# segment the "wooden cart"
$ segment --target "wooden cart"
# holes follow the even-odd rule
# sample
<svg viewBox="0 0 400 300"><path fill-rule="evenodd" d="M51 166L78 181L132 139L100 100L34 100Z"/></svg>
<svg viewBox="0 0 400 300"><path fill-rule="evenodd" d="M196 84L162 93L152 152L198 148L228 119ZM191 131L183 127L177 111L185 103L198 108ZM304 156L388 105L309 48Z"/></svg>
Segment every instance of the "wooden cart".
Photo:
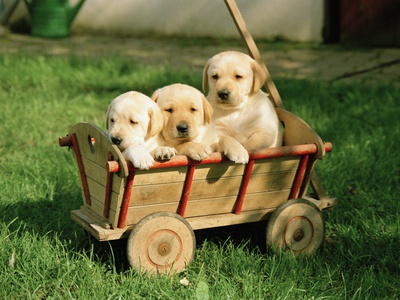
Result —
<svg viewBox="0 0 400 300"><path fill-rule="evenodd" d="M84 201L80 209L71 212L72 219L98 240L105 241L127 238L127 256L132 268L154 272L180 272L193 260L196 244L193 230L268 220L266 232L267 244L286 248L296 253L313 254L322 244L324 237L324 222L321 210L332 207L337 201L326 196L313 171L317 160L324 158L325 154L331 151L332 145L324 142L312 128L298 117L284 109L283 105L269 76L266 87L274 101L279 118L284 127L283 147L263 149L250 154L249 164L244 165L232 163L220 153L213 153L210 157L199 162L191 160L184 156L177 156L169 161L158 162L149 170L135 169L132 164L124 159L118 148L109 141L106 133L96 126L86 123L79 123L71 127L68 135L59 139L60 146L73 147L80 175ZM247 32L240 14L233 0L225 0L227 5L249 49L250 54L262 64L269 75L250 36ZM310 183L316 195L315 199L306 196Z"/></svg>

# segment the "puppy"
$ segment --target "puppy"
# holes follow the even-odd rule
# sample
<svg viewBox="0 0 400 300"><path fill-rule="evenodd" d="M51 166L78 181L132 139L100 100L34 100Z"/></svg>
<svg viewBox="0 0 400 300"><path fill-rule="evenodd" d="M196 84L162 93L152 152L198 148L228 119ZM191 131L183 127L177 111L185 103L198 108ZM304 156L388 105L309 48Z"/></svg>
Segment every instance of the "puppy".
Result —
<svg viewBox="0 0 400 300"><path fill-rule="evenodd" d="M207 63L203 71L203 90L209 89L207 97L213 108L214 112L212 120L219 136L218 151L222 152L231 160L237 163L247 163L249 158L248 152L261 148L280 146L281 142L280 124L274 108L267 95L260 90L266 79L265 73L257 62L248 55L234 51L226 51L213 56Z"/></svg>
<svg viewBox="0 0 400 300"><path fill-rule="evenodd" d="M163 116L164 125L159 138L159 146L172 147L176 149L178 154L185 155L195 160L201 160L209 156L213 150L211 146L213 139L215 140L217 136L210 128L209 124L211 120L212 112L212 108L210 104L202 93L193 87L183 84L173 84L156 90L151 97L156 102L160 108Z"/></svg>
<svg viewBox="0 0 400 300"><path fill-rule="evenodd" d="M153 165L154 161L151 152L155 150L158 145L157 142L158 135L162 129L163 124L161 111L158 106L150 98L143 94L138 92L130 91L115 98L108 107L106 125L110 141L120 149L126 159L131 161L136 168L143 169L148 169ZM175 154L172 150L172 156Z"/></svg>

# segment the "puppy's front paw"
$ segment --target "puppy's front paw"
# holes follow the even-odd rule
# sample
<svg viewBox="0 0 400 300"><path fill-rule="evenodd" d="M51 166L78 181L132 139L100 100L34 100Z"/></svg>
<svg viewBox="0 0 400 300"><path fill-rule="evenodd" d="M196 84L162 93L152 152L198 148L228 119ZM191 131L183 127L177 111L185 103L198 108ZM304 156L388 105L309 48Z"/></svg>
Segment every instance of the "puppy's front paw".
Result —
<svg viewBox="0 0 400 300"><path fill-rule="evenodd" d="M125 159L130 160L134 166L135 167L141 169L148 169L153 166L154 162L154 160L152 156L144 147L140 146L131 146L133 147L128 147L123 153Z"/></svg>
<svg viewBox="0 0 400 300"><path fill-rule="evenodd" d="M244 151L229 151L224 154L232 161L239 164L244 164L248 163L249 159L249 155L247 151L243 148Z"/></svg>
<svg viewBox="0 0 400 300"><path fill-rule="evenodd" d="M223 140L221 140L222 150L227 157L232 161L236 163L243 164L244 164L248 163L249 159L249 155L247 150L238 142L232 138L226 138Z"/></svg>
<svg viewBox="0 0 400 300"><path fill-rule="evenodd" d="M176 154L177 156L177 151L175 148L169 147L158 147L154 150L153 154L156 159L163 160L168 160L172 159Z"/></svg>
<svg viewBox="0 0 400 300"><path fill-rule="evenodd" d="M185 155L194 160L200 161L210 156L213 151L211 147L207 145L194 142L191 142L186 145L185 150L180 153L181 154Z"/></svg>

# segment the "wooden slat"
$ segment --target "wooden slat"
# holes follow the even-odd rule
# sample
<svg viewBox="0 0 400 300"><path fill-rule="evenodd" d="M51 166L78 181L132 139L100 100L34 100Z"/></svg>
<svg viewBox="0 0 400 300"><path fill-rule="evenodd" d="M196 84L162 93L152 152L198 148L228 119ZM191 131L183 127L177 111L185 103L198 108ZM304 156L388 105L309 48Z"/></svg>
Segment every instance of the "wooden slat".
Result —
<svg viewBox="0 0 400 300"><path fill-rule="evenodd" d="M180 182L185 179L188 166L180 167L160 169L154 169L146 171L141 171L137 169L135 177L135 186L150 184L168 183L175 182ZM202 165L198 165L195 172L194 176L194 180L204 179L208 179L243 175L244 165L238 164L234 164L231 162L222 162L217 164Z"/></svg>
<svg viewBox="0 0 400 300"><path fill-rule="evenodd" d="M100 216L101 218L103 210L104 206L104 203L99 201L98 199L91 197L92 202L91 206L84 206L87 208L93 213L97 214L99 218ZM107 219L112 225L113 229L118 227L118 223L120 211L120 210L119 206L116 211L111 209L110 209L109 213L109 217Z"/></svg>
<svg viewBox="0 0 400 300"><path fill-rule="evenodd" d="M255 162L252 173L253 174L273 172L281 172L295 170L298 166L299 161L300 157L280 157L276 158L270 159L255 160Z"/></svg>
<svg viewBox="0 0 400 300"><path fill-rule="evenodd" d="M204 216L211 215L227 213L232 213L234 210L237 197L227 197L223 198L220 198L196 200L189 201L186 212L186 217ZM247 194L241 211L248 211L260 209L271 208L275 208L282 203L286 201L288 192L290 191L286 190L287 191L281 191L265 193L251 194Z"/></svg>
<svg viewBox="0 0 400 300"><path fill-rule="evenodd" d="M275 208L287 201L288 196L290 192L290 189L281 190L277 191L260 193L252 193L254 194L247 193L243 206L242 211L248 211L260 209L271 208Z"/></svg>
<svg viewBox="0 0 400 300"><path fill-rule="evenodd" d="M89 216L80 210L71 211L71 219L80 226L91 234L95 238L100 241L115 240L128 237L129 233L132 228L117 229L108 229L104 228L97 222Z"/></svg>
<svg viewBox="0 0 400 300"><path fill-rule="evenodd" d="M85 158L83 158L83 162L85 167L87 177L100 184L105 190L107 179L107 171L105 168L105 164L104 166L100 166L93 162ZM124 189L125 180L117 175L118 174L113 173L112 188L113 192L118 193L123 193Z"/></svg>
<svg viewBox="0 0 400 300"><path fill-rule="evenodd" d="M139 186L151 184L155 185L158 184L169 183L180 182L184 181L186 176L187 166L183 167L179 167L160 169L153 169L144 171L142 170L136 170L135 179L134 178L135 186Z"/></svg>
<svg viewBox="0 0 400 300"><path fill-rule="evenodd" d="M249 193L265 192L272 191L278 191L284 189L289 189L293 183L293 179L295 175L295 171L291 172L279 172L264 174L256 174L251 177L247 191Z"/></svg>
<svg viewBox="0 0 400 300"><path fill-rule="evenodd" d="M194 180L206 180L210 182L214 182L219 179L229 177L242 176L244 172L245 166L242 164L235 164L231 162L220 162L222 163L206 165L201 165L197 166L196 171L194 175Z"/></svg>
<svg viewBox="0 0 400 300"><path fill-rule="evenodd" d="M186 209L185 216L186 218L202 216L211 216L217 214L232 213L234 209L237 198L235 195L230 197L206 198L205 199L189 200ZM261 193L249 194L246 195L242 211L250 211L269 208L275 208L286 201L290 190L288 189L278 191ZM176 213L179 207L179 202L171 202L167 203L156 203L151 205L131 206L128 213L126 223L128 226L133 225L140 221L144 217L152 213L161 211L174 212Z"/></svg>
<svg viewBox="0 0 400 300"><path fill-rule="evenodd" d="M105 187L98 183L98 182L91 180L93 179L88 178L88 184L91 196L92 197L98 200L99 202L104 203ZM115 209L121 205L121 203L123 194L117 193L113 191L111 196L110 207L111 210L117 210Z"/></svg>
<svg viewBox="0 0 400 300"><path fill-rule="evenodd" d="M240 215L234 214L226 214L210 216L203 216L199 217L187 218L187 220L190 224L193 230L203 229L208 228L212 228L224 226L234 225L248 223L263 221L268 219L270 214L276 209L266 209L262 210L246 212L242 212Z"/></svg>
<svg viewBox="0 0 400 300"><path fill-rule="evenodd" d="M181 198L183 187L183 181L181 182L175 182L168 184L159 184L142 186L136 187L134 184L131 197L130 206L146 205L150 205L156 203L179 202Z"/></svg>
<svg viewBox="0 0 400 300"><path fill-rule="evenodd" d="M113 227L109 220L100 216L92 211L89 206L81 206L80 210L88 216L94 220L101 226L104 228L109 229L110 229Z"/></svg>

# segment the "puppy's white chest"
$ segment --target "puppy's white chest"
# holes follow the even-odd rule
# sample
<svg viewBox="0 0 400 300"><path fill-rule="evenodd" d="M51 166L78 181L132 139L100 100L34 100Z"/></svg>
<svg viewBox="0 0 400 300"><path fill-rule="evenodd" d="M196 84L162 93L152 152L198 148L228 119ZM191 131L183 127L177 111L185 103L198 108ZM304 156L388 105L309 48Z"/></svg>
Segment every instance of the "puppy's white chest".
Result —
<svg viewBox="0 0 400 300"><path fill-rule="evenodd" d="M231 136L234 136L238 134L242 134L243 129L246 124L246 120L242 117L240 112L232 112L228 114L215 114L214 123L217 128L217 130Z"/></svg>

